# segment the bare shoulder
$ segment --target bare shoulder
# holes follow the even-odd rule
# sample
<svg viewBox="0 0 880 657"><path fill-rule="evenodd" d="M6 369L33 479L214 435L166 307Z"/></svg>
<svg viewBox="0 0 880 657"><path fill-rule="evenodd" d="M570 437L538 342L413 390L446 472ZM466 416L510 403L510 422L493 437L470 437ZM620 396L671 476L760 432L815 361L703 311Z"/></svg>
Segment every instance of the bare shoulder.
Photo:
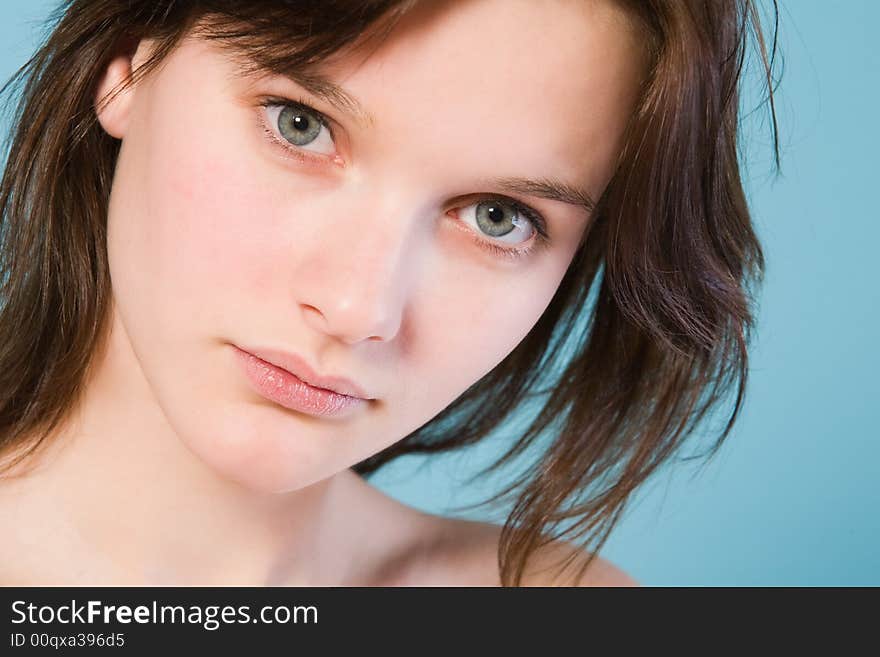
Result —
<svg viewBox="0 0 880 657"><path fill-rule="evenodd" d="M421 574L435 584L455 586L501 586L498 559L498 548L502 526L490 523L432 516L433 535L423 556ZM538 550L531 556L521 583L522 586L598 586L603 587L638 586L638 582L611 562L597 555L590 561L590 554L567 542L556 541Z"/></svg>
<svg viewBox="0 0 880 657"><path fill-rule="evenodd" d="M367 560L370 581L373 585L396 586L501 586L498 551L502 527L496 524L430 514L404 504L369 485L359 477L352 477L347 499L364 511L368 509L372 520L350 542L359 546L359 553L374 555ZM637 582L614 564L597 555L588 563L590 555L569 543L558 541L543 547L532 554L521 582L521 586L638 586Z"/></svg>
<svg viewBox="0 0 880 657"><path fill-rule="evenodd" d="M556 541L535 552L532 566L527 569L524 579L525 586L602 587L635 587L640 586L637 581L612 562L598 555L594 555L566 541Z"/></svg>

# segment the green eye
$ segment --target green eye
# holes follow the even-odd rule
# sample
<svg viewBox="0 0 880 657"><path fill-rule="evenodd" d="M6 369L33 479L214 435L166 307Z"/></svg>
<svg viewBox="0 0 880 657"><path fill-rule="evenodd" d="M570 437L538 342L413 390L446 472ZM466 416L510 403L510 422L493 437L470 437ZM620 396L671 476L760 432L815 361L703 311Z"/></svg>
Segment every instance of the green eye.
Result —
<svg viewBox="0 0 880 657"><path fill-rule="evenodd" d="M516 201L495 197L477 201L462 207L455 213L461 224L467 225L478 245L494 254L509 257L519 257L531 252L542 239L549 244L549 236L546 231L546 223L542 216L530 208Z"/></svg>
<svg viewBox="0 0 880 657"><path fill-rule="evenodd" d="M323 155L330 156L336 153L335 143L329 121L322 113L300 102L277 98L270 98L262 103L264 114L264 128L278 145L299 156L303 150Z"/></svg>
<svg viewBox="0 0 880 657"><path fill-rule="evenodd" d="M541 224L541 219L523 209L519 204L505 201L501 199L488 199L469 206L471 210L461 213L465 218L472 217L468 222L475 226L482 234L495 238L505 238L500 241L507 243L521 243L528 240L537 230Z"/></svg>
<svg viewBox="0 0 880 657"><path fill-rule="evenodd" d="M280 111L278 118L278 129L282 136L296 146L305 146L316 140L325 126L317 114L304 108L288 105Z"/></svg>
<svg viewBox="0 0 880 657"><path fill-rule="evenodd" d="M516 209L498 201L487 201L476 204L475 216L476 222L479 228L488 235L494 237L500 237L509 233L522 223L522 219Z"/></svg>

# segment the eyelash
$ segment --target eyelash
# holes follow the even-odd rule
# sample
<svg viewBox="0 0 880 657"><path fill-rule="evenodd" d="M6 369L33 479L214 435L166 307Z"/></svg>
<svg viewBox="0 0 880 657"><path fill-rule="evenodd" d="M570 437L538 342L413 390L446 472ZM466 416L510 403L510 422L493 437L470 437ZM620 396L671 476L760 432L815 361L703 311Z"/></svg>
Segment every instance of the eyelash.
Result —
<svg viewBox="0 0 880 657"><path fill-rule="evenodd" d="M474 199L474 203L497 200L502 201L524 217L531 223L535 231L535 236L523 246L504 247L482 238L471 229L467 227L459 220L456 226L474 236L474 240L477 246L493 255L512 260L518 260L536 252L550 244L550 238L546 228L546 223L542 216L528 207L514 199L508 197L496 195L488 195Z"/></svg>
<svg viewBox="0 0 880 657"><path fill-rule="evenodd" d="M260 127L272 142L281 148L286 155L300 161L305 161L319 164L329 158L325 156L313 155L278 136L278 135L267 122L265 116L265 110L271 107L287 107L303 109L313 114L329 132L335 144L336 139L331 122L326 116L303 101L277 97L266 97L259 104L261 110L258 114Z"/></svg>
<svg viewBox="0 0 880 657"><path fill-rule="evenodd" d="M504 247L480 237L472 230L458 220L457 226L469 233L477 246L495 256L510 260L519 260L550 245L550 237L543 216L528 206L512 198L501 195L485 195L475 199L475 203L490 200L502 201L524 217L529 220L535 230L535 236L526 246ZM312 113L329 132L335 144L335 137L331 122L327 117L304 101L272 96L264 98L260 103L259 123L262 130L270 141L281 149L285 156L302 162L319 163L327 160L327 156L313 155L278 136L265 119L265 110L271 107L285 107L300 108Z"/></svg>

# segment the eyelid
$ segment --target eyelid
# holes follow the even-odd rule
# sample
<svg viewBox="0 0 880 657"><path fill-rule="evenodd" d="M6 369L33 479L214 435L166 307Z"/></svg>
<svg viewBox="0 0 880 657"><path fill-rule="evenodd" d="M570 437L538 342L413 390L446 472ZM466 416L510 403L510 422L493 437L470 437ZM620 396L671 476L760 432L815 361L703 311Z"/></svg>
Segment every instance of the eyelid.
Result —
<svg viewBox="0 0 880 657"><path fill-rule="evenodd" d="M531 222L540 236L546 239L550 239L549 231L546 220L542 214L524 202L512 197L507 196L503 194L483 193L468 196L468 200L473 201L467 205L487 201L491 201L495 200L503 202L522 214L527 219Z"/></svg>
<svg viewBox="0 0 880 657"><path fill-rule="evenodd" d="M519 260L550 246L551 240L544 217L537 211L520 201L502 194L483 193L485 194L469 195L466 200L471 202L458 203L451 212L455 212L455 225L458 229L468 233L473 241L481 248L495 255L511 260ZM504 246L504 242L495 240L478 232L457 215L461 207L469 207L487 200L495 200L504 202L523 215L531 224L536 231L530 239L523 243Z"/></svg>
<svg viewBox="0 0 880 657"><path fill-rule="evenodd" d="M321 111L312 106L311 104L302 99L273 95L266 95L261 98L260 103L263 107L271 105L287 106L304 109L316 115L316 116L322 124L331 129L334 121Z"/></svg>
<svg viewBox="0 0 880 657"><path fill-rule="evenodd" d="M323 155L295 145L279 135L277 126L270 125L272 122L267 120L266 110L270 107L290 107L303 109L315 115L319 122L328 130L332 142L338 149L338 141L335 126L335 121L303 100L299 100L271 95L262 97L259 103L258 119L261 126L269 138L287 154L300 161L325 162L329 161L340 166L343 162L338 153L334 156Z"/></svg>

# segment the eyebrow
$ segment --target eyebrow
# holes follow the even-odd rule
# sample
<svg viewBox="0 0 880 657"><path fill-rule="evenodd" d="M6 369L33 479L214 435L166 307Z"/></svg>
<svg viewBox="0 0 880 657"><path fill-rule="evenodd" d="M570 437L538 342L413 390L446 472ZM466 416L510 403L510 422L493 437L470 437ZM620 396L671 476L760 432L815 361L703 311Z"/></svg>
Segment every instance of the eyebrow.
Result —
<svg viewBox="0 0 880 657"><path fill-rule="evenodd" d="M302 73L298 72L288 72L280 73L276 71L269 71L288 79L301 86L313 95L327 103L339 111L349 115L353 118L363 127L368 127L375 124L375 119L357 100L341 87L327 77L317 72Z"/></svg>
<svg viewBox="0 0 880 657"><path fill-rule="evenodd" d="M513 193L532 196L573 205L580 207L590 214L595 210L596 203L588 192L570 184L555 180L545 178L536 180L516 177L493 178L489 183L501 189Z"/></svg>
<svg viewBox="0 0 880 657"><path fill-rule="evenodd" d="M596 203L588 192L574 185L560 181L546 178L534 179L519 177L503 177L489 180L489 184L509 193L533 196L576 206L584 210L590 215L595 209ZM266 72L286 78L301 86L310 93L338 110L351 116L365 128L375 123L374 117L352 96L340 86L327 77L317 72L304 73L293 71L283 71L271 70Z"/></svg>

